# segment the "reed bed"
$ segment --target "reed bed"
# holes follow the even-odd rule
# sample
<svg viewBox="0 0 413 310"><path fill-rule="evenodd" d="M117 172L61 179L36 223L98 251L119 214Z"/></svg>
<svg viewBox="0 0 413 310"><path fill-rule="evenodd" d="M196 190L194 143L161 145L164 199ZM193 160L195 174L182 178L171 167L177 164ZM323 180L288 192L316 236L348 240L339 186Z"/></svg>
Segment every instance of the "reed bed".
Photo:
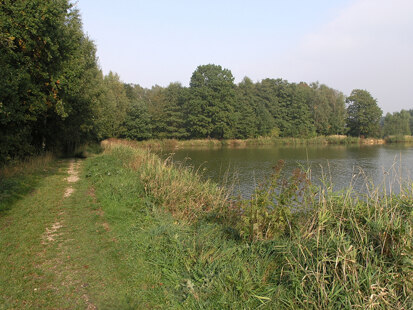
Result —
<svg viewBox="0 0 413 310"><path fill-rule="evenodd" d="M405 135L396 135L394 136L389 136L385 138L386 143L413 143L413 136Z"/></svg>
<svg viewBox="0 0 413 310"><path fill-rule="evenodd" d="M166 139L154 139L142 141L135 141L112 138L104 141L108 141L114 143L152 149L163 149L196 148L217 148L226 147L241 148L251 146L279 145L282 146L287 145L291 146L310 145L332 145L359 144L366 145L379 144L383 144L387 142L391 143L394 140L372 139L368 139L355 137L351 137L343 135L332 135L330 136L319 136L311 138L291 138L269 137L261 137L245 139L225 139L221 140L215 139L192 139L188 140Z"/></svg>

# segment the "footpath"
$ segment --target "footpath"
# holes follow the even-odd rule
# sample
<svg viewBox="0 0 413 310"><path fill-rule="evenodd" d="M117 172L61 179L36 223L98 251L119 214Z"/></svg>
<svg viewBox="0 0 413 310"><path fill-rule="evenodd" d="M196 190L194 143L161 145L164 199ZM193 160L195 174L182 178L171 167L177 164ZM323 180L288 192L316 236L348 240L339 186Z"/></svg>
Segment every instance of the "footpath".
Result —
<svg viewBox="0 0 413 310"><path fill-rule="evenodd" d="M113 296L106 287L116 287L116 273L111 266L116 264L117 257L113 254L116 248L110 230L109 224L105 222L103 213L96 204L93 188L81 180L82 160L59 161L57 169L40 180L36 187L28 194L18 199L8 211L0 214L0 309L96 309L95 300L110 307Z"/></svg>

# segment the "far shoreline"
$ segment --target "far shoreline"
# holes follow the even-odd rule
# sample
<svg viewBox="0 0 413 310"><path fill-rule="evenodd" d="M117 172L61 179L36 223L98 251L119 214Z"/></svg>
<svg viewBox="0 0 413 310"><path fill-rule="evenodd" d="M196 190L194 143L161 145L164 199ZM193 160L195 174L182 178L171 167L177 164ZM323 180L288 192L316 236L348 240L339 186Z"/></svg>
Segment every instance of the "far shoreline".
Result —
<svg viewBox="0 0 413 310"><path fill-rule="evenodd" d="M107 141L115 141L122 144L137 146L153 149L175 149L191 147L219 148L224 147L228 147L239 148L253 146L289 146L312 145L379 145L399 143L413 143L413 136L394 137L394 136L383 138L371 138L353 137L342 135L335 135L331 136L320 136L311 138L273 137L261 137L245 139L221 139L223 140L209 138L201 139L190 139L186 140L168 139L153 139L140 141L112 138L102 141L103 145Z"/></svg>

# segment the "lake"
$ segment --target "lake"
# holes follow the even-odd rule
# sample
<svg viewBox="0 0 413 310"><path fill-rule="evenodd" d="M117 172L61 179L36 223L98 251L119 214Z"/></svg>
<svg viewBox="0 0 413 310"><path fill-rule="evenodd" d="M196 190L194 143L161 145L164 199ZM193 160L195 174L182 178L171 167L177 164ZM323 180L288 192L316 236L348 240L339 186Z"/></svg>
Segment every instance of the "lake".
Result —
<svg viewBox="0 0 413 310"><path fill-rule="evenodd" d="M346 188L351 184L357 192L367 192L366 181L379 185L386 184L386 191L400 192L400 180L410 183L413 178L413 145L395 144L388 145L328 145L306 146L260 146L237 148L188 148L175 150L171 153L163 151L162 158L170 155L175 163L193 167L206 178L211 179L221 185L231 187L234 193L248 198L254 190L257 184L261 182L272 173L274 167L280 159L286 162L283 172L290 175L295 168L311 169L311 179L313 183L322 184L323 179L334 184L334 191Z"/></svg>

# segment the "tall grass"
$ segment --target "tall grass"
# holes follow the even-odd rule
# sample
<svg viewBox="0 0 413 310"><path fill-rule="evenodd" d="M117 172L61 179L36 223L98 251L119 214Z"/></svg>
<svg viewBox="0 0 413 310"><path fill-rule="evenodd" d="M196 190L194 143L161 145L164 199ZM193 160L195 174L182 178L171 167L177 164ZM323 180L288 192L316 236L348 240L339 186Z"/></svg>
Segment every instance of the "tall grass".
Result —
<svg viewBox="0 0 413 310"><path fill-rule="evenodd" d="M26 159L10 163L0 168L0 178L9 178L16 175L24 173L29 174L27 173L32 173L39 170L46 169L55 158L53 154L48 152L42 155L28 158Z"/></svg>
<svg viewBox="0 0 413 310"><path fill-rule="evenodd" d="M226 139L222 140L214 139L195 139L187 140L165 139L156 139L141 141L122 140L113 138L106 140L112 143L117 143L126 144L135 147L139 147L153 149L164 149L187 148L195 147L198 148L213 148L230 147L239 148L251 146L278 145L284 146L289 145L293 146L306 145L351 144L383 144L387 141L392 143L392 140L374 139L368 139L356 137L352 137L341 135L333 135L331 136L319 136L311 138L295 138L265 137L261 137L245 139Z"/></svg>
<svg viewBox="0 0 413 310"><path fill-rule="evenodd" d="M396 135L394 136L387 136L385 139L386 143L413 143L413 136L405 135Z"/></svg>
<svg viewBox="0 0 413 310"><path fill-rule="evenodd" d="M144 184L147 194L151 196L166 209L178 217L191 219L196 218L207 213L221 209L227 202L229 197L226 191L215 184L208 181L201 181L201 176L191 169L181 166L177 167L172 165L169 159L163 160L148 150L138 147L136 143L128 141L107 140L103 144L104 147L120 158L126 158L127 165L137 173Z"/></svg>
<svg viewBox="0 0 413 310"><path fill-rule="evenodd" d="M232 303L234 308L311 309L413 309L413 188L411 184L402 188L398 195L382 194L378 188L372 188L363 196L357 195L351 187L341 192L332 192L332 186L314 187L309 183L305 173L297 171L290 177L282 174L282 164L275 171L273 177L264 182L249 200L234 203L224 190L211 183L202 181L194 171L174 166L168 160L163 161L147 150L136 148L136 144L121 146L115 141L104 143L108 151L140 176L148 196L152 197L157 205L174 214L191 233L184 233L172 227L163 246L168 260L156 258L161 253L153 252L155 264L161 265L171 283L179 278L182 284L178 290L184 296L185 304L198 308L231 308Z"/></svg>
<svg viewBox="0 0 413 310"><path fill-rule="evenodd" d="M42 177L44 177L55 171L55 156L51 153L45 153L44 155L28 158L24 160L14 162L0 168L0 215L11 208L15 202L34 189L36 185Z"/></svg>

